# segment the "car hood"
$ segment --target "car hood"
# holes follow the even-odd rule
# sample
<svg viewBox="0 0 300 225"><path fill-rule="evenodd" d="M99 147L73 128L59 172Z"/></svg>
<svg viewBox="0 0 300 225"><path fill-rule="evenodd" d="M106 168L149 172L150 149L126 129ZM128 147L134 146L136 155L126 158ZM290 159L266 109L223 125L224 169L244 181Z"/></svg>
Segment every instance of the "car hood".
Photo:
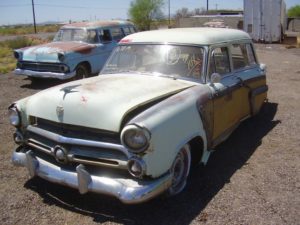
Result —
<svg viewBox="0 0 300 225"><path fill-rule="evenodd" d="M120 131L122 122L125 116L131 111L154 101L158 101L166 97L179 92L187 88L195 85L195 83L178 80L174 80L169 78L149 76L145 75L136 75L121 74L117 75L103 75L79 81L71 82L48 89L38 93L28 98L24 102L24 106L27 116L33 116L57 122L117 132Z"/></svg>
<svg viewBox="0 0 300 225"><path fill-rule="evenodd" d="M17 50L22 52L22 60L27 61L49 62L59 62L57 53L61 53L66 54L73 52L81 54L87 54L91 52L91 50L95 48L96 46L92 44L89 44L81 42L52 42L50 43L29 47Z"/></svg>

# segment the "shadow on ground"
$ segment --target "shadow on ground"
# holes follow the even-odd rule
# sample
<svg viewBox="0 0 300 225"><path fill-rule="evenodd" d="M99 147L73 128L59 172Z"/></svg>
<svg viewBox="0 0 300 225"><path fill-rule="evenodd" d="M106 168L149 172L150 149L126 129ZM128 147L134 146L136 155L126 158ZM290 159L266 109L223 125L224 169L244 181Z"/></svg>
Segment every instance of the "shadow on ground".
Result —
<svg viewBox="0 0 300 225"><path fill-rule="evenodd" d="M245 164L261 143L262 138L270 132L280 121L273 120L277 110L277 103L266 103L259 115L256 116L243 122L227 141L218 146L215 153L211 157L206 167L197 167L193 169L187 186L184 192L177 196L172 198L159 197L147 203L136 205L123 205L119 201L109 197L90 193L85 195L80 195L77 190L53 184L38 178L30 179L25 185L25 187L37 192L44 200L45 204L54 205L87 216L92 217L95 222L103 223L107 221L124 224L188 224L197 217L197 221L207 221L206 215L202 211L215 195L222 189L225 184L229 182L232 175Z"/></svg>
<svg viewBox="0 0 300 225"><path fill-rule="evenodd" d="M20 87L23 88L27 88L35 90L41 90L55 86L69 81L65 81L56 79L51 79L33 78L26 78L24 79L28 80L32 82L25 84Z"/></svg>

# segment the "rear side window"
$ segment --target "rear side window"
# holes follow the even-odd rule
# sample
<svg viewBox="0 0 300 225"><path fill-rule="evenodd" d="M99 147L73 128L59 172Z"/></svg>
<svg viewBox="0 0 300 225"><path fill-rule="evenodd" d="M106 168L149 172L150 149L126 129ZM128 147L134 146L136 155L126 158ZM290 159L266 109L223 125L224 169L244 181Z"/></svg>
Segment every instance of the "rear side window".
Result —
<svg viewBox="0 0 300 225"><path fill-rule="evenodd" d="M129 27L123 27L123 32L124 30L125 35L128 35L132 33L133 32L131 32Z"/></svg>
<svg viewBox="0 0 300 225"><path fill-rule="evenodd" d="M228 51L227 47L218 47L220 48L215 48L212 52L210 59L209 72L210 75L214 73L218 73L221 75L225 74L230 72L230 67Z"/></svg>
<svg viewBox="0 0 300 225"><path fill-rule="evenodd" d="M111 31L111 33L113 40L120 41L124 36L123 32L121 28L112 28Z"/></svg>

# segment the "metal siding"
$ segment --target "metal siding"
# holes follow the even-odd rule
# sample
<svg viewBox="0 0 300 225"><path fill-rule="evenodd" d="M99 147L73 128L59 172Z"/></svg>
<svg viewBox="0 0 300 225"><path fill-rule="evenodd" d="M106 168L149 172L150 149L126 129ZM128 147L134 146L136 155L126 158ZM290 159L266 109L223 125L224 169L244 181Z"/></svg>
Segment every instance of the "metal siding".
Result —
<svg viewBox="0 0 300 225"><path fill-rule="evenodd" d="M281 27L283 27L283 31L285 31L286 24L285 19L286 21L285 8L285 2L281 0L244 0L244 29L247 33L249 24L253 24L252 29L252 33L249 33L252 38L257 41L273 42L281 40Z"/></svg>

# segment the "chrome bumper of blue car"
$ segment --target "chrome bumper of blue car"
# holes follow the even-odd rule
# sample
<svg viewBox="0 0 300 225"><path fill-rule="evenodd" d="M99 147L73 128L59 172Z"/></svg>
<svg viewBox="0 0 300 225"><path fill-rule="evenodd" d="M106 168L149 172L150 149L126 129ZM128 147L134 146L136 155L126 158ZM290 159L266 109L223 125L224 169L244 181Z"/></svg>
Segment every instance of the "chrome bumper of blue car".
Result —
<svg viewBox="0 0 300 225"><path fill-rule="evenodd" d="M62 80L68 79L73 77L77 74L76 73L75 71L68 73L64 73L46 72L42 72L29 70L19 69L15 69L14 72L17 75L23 75L32 77L47 78L54 78Z"/></svg>
<svg viewBox="0 0 300 225"><path fill-rule="evenodd" d="M13 165L22 166L27 168L31 177L38 176L46 180L78 189L81 194L92 192L115 196L117 198L122 202L126 204L135 204L144 202L160 194L169 188L171 184L171 176L169 173L159 178L148 181L138 181L131 179L104 177L106 176L98 176L94 174L90 174L85 167L81 164L76 167L76 171L71 171L50 163L34 155L31 150L21 151L19 146L14 152L12 158Z"/></svg>

